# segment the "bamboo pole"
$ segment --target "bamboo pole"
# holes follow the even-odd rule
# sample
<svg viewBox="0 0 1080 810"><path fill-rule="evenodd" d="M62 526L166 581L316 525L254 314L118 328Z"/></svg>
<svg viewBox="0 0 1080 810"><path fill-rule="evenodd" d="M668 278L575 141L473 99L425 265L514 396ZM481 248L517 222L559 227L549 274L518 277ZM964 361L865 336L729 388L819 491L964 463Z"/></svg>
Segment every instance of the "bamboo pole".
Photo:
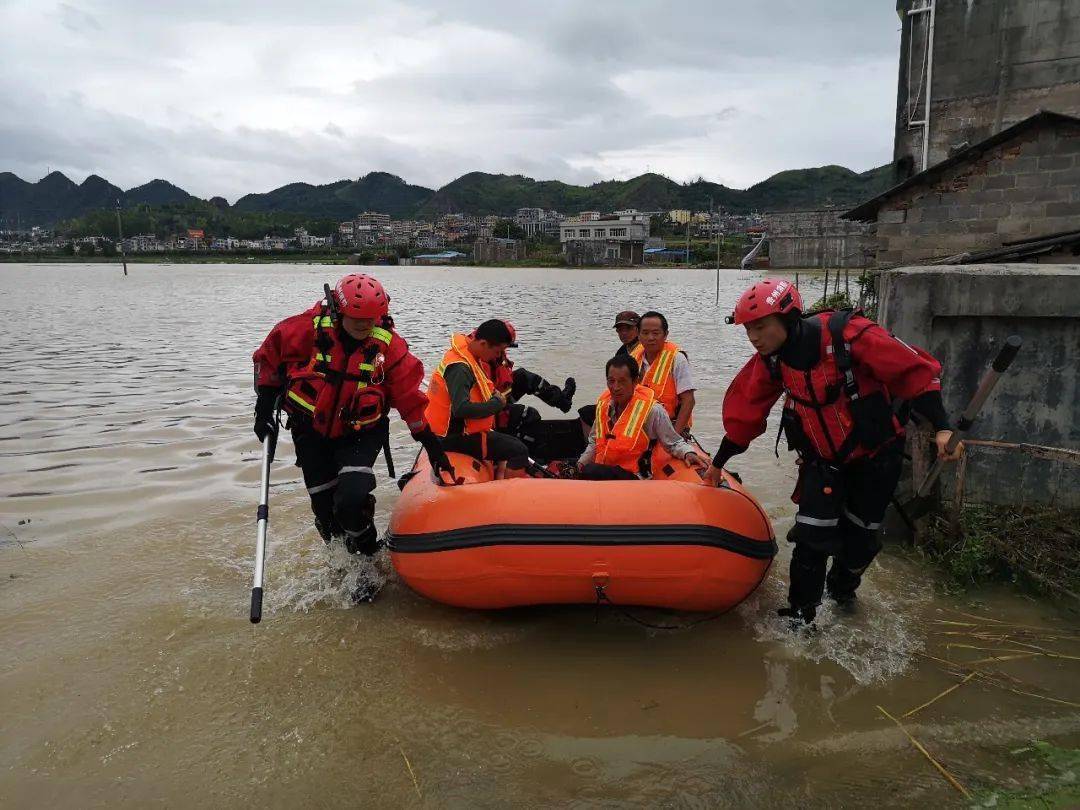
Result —
<svg viewBox="0 0 1080 810"><path fill-rule="evenodd" d="M927 750L906 728L901 722L881 706L877 705L878 710L894 723L917 749L927 758L949 783L969 801L973 799L972 794L942 765L930 754Z"/></svg>
<svg viewBox="0 0 1080 810"><path fill-rule="evenodd" d="M900 717L905 719L913 715L926 708L959 688L976 676L978 672L973 670L960 682L948 688L928 701L910 710Z"/></svg>

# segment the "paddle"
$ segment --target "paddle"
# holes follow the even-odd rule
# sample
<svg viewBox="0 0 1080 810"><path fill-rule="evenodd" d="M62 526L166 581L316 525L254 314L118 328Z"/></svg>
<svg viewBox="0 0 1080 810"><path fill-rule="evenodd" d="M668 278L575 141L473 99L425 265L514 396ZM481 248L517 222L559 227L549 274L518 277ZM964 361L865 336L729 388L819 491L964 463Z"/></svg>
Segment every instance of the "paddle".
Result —
<svg viewBox="0 0 1080 810"><path fill-rule="evenodd" d="M946 448L949 453L955 450L961 439L960 434L965 433L971 428L979 412L997 384L1001 376L1009 367L1015 358L1023 342L1019 335L1008 337L981 381L976 392L959 419ZM939 476L945 462L938 456L912 498L903 505L902 511L911 519L916 519L928 513L933 508L933 501L929 496L932 486Z"/></svg>

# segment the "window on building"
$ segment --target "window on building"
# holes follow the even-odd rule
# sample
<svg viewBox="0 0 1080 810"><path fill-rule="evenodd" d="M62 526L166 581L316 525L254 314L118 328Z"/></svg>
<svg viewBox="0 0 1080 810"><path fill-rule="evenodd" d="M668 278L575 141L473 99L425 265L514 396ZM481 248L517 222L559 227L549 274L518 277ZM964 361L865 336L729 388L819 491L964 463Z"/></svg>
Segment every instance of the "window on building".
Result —
<svg viewBox="0 0 1080 810"><path fill-rule="evenodd" d="M578 234L580 238L588 238L590 234L590 229L584 228L580 229Z"/></svg>
<svg viewBox="0 0 1080 810"><path fill-rule="evenodd" d="M597 238L606 238L606 229L596 229L594 236Z"/></svg>

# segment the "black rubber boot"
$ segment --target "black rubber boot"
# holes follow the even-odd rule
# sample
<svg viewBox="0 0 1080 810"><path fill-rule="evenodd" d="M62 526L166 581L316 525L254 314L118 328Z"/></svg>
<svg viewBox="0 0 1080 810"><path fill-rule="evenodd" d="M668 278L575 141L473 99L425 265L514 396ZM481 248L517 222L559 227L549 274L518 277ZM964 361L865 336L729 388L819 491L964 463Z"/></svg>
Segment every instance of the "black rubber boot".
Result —
<svg viewBox="0 0 1080 810"><path fill-rule="evenodd" d="M788 619L790 628L794 631L804 628L813 628L816 615L816 605L810 605L801 607L794 607L790 606L783 608L777 609L777 616Z"/></svg>
<svg viewBox="0 0 1080 810"><path fill-rule="evenodd" d="M370 557L377 553L381 546L376 527L371 523L359 533L346 531L345 536L345 547L350 554L359 554Z"/></svg>

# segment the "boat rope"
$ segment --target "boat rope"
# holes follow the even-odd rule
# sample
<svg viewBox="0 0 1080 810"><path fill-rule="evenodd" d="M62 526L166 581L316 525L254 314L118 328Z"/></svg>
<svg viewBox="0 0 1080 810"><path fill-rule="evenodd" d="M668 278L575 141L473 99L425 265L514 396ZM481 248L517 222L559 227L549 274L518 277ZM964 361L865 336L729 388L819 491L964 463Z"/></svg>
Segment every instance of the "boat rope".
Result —
<svg viewBox="0 0 1080 810"><path fill-rule="evenodd" d="M674 631L685 630L700 624L714 620L723 615L726 611L719 612L695 618L682 624L661 624L650 622L632 614L629 610L613 602L607 595L604 584L595 584L596 601L595 623L599 622L601 604L606 603L626 618L644 627L657 630Z"/></svg>

